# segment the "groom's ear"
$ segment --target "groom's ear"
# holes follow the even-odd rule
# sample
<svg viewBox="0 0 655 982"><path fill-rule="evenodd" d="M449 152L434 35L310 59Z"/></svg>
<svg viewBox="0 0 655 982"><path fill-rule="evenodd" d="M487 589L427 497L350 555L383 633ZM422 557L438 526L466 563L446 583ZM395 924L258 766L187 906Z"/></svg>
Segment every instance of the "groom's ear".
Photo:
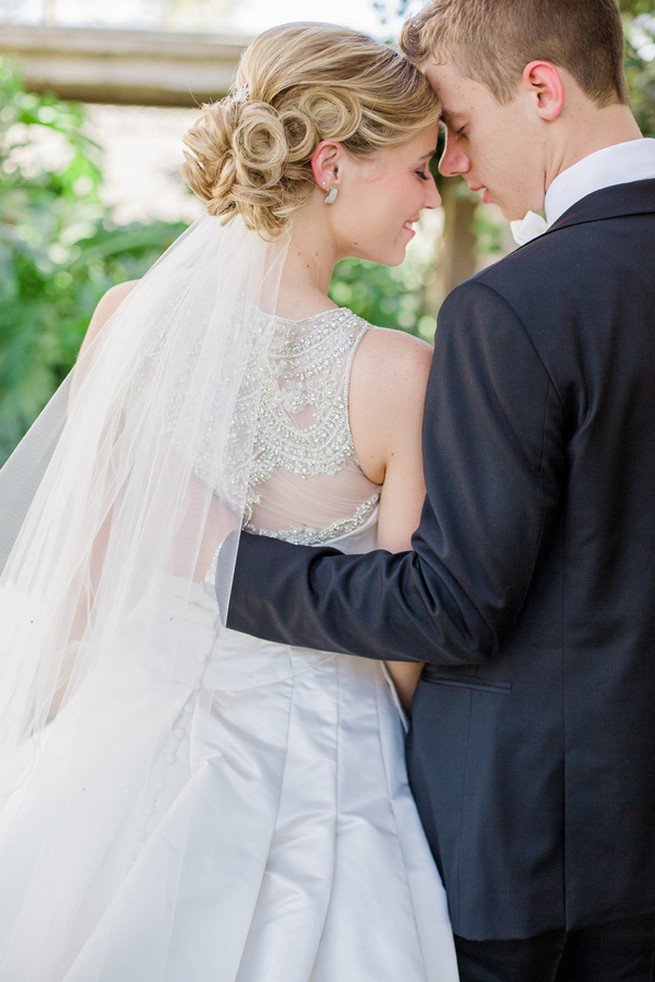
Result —
<svg viewBox="0 0 655 982"><path fill-rule="evenodd" d="M565 97L564 86L561 74L557 67L550 62L542 61L532 61L525 66L522 77L523 83L532 99L536 112L544 121L549 122L558 119L564 106Z"/></svg>

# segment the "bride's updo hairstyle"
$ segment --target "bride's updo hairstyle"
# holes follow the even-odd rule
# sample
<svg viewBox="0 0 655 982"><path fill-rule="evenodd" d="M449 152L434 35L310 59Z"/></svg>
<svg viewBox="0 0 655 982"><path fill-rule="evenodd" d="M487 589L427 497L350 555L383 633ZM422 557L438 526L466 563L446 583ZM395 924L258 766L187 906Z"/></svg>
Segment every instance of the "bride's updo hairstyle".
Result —
<svg viewBox="0 0 655 982"><path fill-rule="evenodd" d="M439 118L440 106L425 76L400 53L357 31L328 24L296 23L274 28L257 37L242 55L232 93L220 101L204 105L199 119L184 137L189 151L181 172L190 189L207 202L208 212L227 221L239 214L248 227L275 237L284 227L292 214L308 200L315 186L310 160L320 140L339 140L350 154L360 158L405 142Z"/></svg>

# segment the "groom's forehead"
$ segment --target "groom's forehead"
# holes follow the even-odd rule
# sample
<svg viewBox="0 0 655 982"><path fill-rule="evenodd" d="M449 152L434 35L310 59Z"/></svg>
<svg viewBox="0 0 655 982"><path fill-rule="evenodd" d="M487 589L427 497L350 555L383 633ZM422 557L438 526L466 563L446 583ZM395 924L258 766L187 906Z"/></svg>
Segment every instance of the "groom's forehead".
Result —
<svg viewBox="0 0 655 982"><path fill-rule="evenodd" d="M471 118L478 118L482 115L494 115L500 104L484 83L461 75L449 65L433 65L426 67L425 73L441 104L440 124L456 129Z"/></svg>
<svg viewBox="0 0 655 982"><path fill-rule="evenodd" d="M424 71L433 89L442 103L442 118L449 117L464 109L474 96L476 88L474 80L464 77L456 71L454 67L448 64L438 64L433 62L426 65Z"/></svg>

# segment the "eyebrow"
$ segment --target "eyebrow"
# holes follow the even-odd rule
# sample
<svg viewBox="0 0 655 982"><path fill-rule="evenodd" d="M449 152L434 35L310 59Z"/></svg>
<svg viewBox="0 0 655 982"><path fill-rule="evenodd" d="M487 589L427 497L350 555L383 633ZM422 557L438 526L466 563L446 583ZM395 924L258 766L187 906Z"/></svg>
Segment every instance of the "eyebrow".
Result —
<svg viewBox="0 0 655 982"><path fill-rule="evenodd" d="M419 158L419 162L427 161L432 159L436 155L438 151L436 147L429 151L424 154Z"/></svg>

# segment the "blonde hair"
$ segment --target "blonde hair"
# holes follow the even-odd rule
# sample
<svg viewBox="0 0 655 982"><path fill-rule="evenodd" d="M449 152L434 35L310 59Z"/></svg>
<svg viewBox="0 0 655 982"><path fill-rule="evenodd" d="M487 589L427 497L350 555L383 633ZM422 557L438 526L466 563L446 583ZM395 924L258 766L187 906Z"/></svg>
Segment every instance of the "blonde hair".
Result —
<svg viewBox="0 0 655 982"><path fill-rule="evenodd" d="M400 47L410 60L422 68L430 59L439 64L450 63L464 76L483 83L501 104L511 101L526 64L534 60L546 60L569 71L585 94L599 107L615 103L628 103L628 94L623 65L624 51L622 25L616 0L431 0L418 14L408 20L402 31Z"/></svg>
<svg viewBox="0 0 655 982"><path fill-rule="evenodd" d="M440 106L424 75L400 53L355 30L326 24L300 23L279 26L262 34L243 53L231 96L203 107L200 118L184 137L189 151L181 171L189 187L206 202L209 213L229 220L239 214L249 228L275 236L284 228L293 212L306 203L316 186L311 169L311 157L321 139L341 141L347 151L359 158L407 141L439 118Z"/></svg>

